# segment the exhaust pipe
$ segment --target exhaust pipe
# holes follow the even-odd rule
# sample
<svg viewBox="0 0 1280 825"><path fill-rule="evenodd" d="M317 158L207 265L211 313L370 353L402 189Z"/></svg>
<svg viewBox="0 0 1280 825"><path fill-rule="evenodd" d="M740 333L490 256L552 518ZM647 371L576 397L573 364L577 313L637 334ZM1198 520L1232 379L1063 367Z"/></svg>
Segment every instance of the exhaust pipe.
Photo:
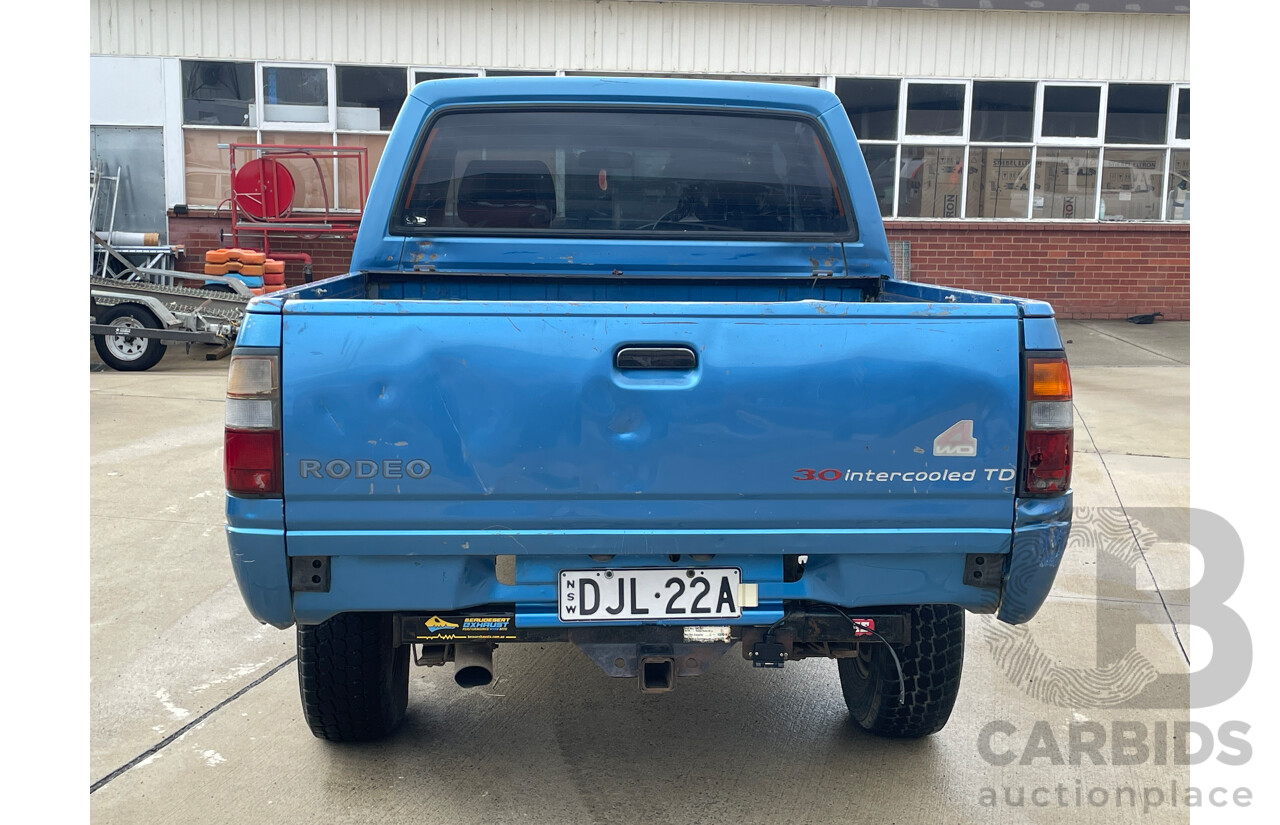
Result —
<svg viewBox="0 0 1280 825"><path fill-rule="evenodd" d="M673 690L675 682L674 658L668 657L642 658L640 663L639 674L640 689L642 693L664 693Z"/></svg>
<svg viewBox="0 0 1280 825"><path fill-rule="evenodd" d="M488 685L493 681L492 645L456 645L455 650L455 682L463 688L469 688Z"/></svg>

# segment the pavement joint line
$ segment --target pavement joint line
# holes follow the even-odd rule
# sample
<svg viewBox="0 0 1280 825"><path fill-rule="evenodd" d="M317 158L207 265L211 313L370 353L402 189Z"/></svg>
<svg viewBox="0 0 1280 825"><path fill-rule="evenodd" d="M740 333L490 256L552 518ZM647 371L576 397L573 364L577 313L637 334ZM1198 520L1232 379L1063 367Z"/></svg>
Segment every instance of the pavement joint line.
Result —
<svg viewBox="0 0 1280 825"><path fill-rule="evenodd" d="M1185 646L1182 641L1175 621L1172 616L1161 589L1148 560L1132 522L1104 457L1099 451L1098 456L1108 480L1112 488L1131 533L1135 547L1141 556L1156 589L1155 592L1172 627L1175 638L1187 664L1190 665L1190 658ZM1076 406L1075 411L1082 425L1089 440L1097 451L1097 445L1085 420Z"/></svg>
<svg viewBox="0 0 1280 825"><path fill-rule="evenodd" d="M1054 594L1050 593L1049 600L1100 602L1111 604L1117 604L1137 606L1144 606L1154 604L1151 599L1131 599L1116 597L1083 596L1064 594ZM1185 607L1190 605L1175 604L1174 606ZM1141 591L1150 593L1155 591Z"/></svg>
<svg viewBox="0 0 1280 825"><path fill-rule="evenodd" d="M126 393L116 392L92 391L102 395L111 395L115 397L144 398L149 398L179 401L190 401L210 403L225 403L225 397L213 399L203 398L190 398L178 396L170 396Z"/></svg>
<svg viewBox="0 0 1280 825"><path fill-rule="evenodd" d="M1076 365L1072 367L1073 372L1079 372L1085 370L1119 370L1142 369L1189 369L1189 363L1172 360L1169 363L1135 364L1092 364Z"/></svg>
<svg viewBox="0 0 1280 825"><path fill-rule="evenodd" d="M1160 352L1153 350L1131 341L1118 336L1093 327L1080 321L1080 326L1093 332L1097 333L1142 350L1172 362L1179 365L1189 366L1189 362L1184 362Z"/></svg>
<svg viewBox="0 0 1280 825"><path fill-rule="evenodd" d="M1098 455L1107 455L1131 457L1148 457L1175 460L1184 461L1190 461L1189 456L1170 455L1160 454L1147 454L1112 450L1100 451L1095 452L1087 449L1081 448L1079 452Z"/></svg>
<svg viewBox="0 0 1280 825"><path fill-rule="evenodd" d="M129 520L133 520L173 524L180 524L201 527L223 527L226 523L225 518L211 522L193 522L182 520L175 520L141 517L113 515L90 513L89 518Z"/></svg>
<svg viewBox="0 0 1280 825"><path fill-rule="evenodd" d="M206 711L195 719L127 763L90 785L90 795L152 756L153 756L203 722L216 712L237 699L281 670L296 661L297 656L293 655L260 677Z"/></svg>
<svg viewBox="0 0 1280 825"><path fill-rule="evenodd" d="M1105 453L1098 453L1100 454L1129 456L1136 457L1148 457L1178 460L1189 461L1189 456L1182 456L1159 454L1151 454L1128 452L1105 451Z"/></svg>

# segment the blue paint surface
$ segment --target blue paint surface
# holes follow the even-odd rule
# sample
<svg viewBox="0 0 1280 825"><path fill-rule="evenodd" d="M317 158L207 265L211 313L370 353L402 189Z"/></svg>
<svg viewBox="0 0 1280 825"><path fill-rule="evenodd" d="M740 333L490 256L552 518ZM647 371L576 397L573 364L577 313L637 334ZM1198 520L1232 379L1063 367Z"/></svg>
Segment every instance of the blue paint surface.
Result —
<svg viewBox="0 0 1280 825"><path fill-rule="evenodd" d="M867 171L848 120L831 93L786 85L638 79L437 80L415 88L395 125L375 179L349 274L253 301L238 344L281 349L284 499L228 501L229 540L236 577L253 615L272 624L311 623L350 610L453 610L489 604L515 604L518 626L556 626L556 570L602 566L737 566L759 589L760 603L736 623L770 624L790 601L810 599L849 607L949 602L1017 623L1034 615L1052 584L1070 526L1070 499L1020 501L1015 492L1022 432L1022 352L1062 346L1048 304L891 279L888 249ZM542 103L722 108L779 112L812 119L827 136L857 219L858 241L434 236L396 236L387 224L407 165L432 114L460 105L528 106ZM686 346L698 355L688 370L619 370L614 355L625 346ZM328 593L289 593L288 556L330 556L332 588ZM1004 588L977 588L962 581L968 554L1000 556L1009 582ZM935 454L935 438L962 421L971 421L977 455ZM516 556L517 583L500 584L493 563L496 555ZM800 581L783 582L782 555L810 557Z"/></svg>

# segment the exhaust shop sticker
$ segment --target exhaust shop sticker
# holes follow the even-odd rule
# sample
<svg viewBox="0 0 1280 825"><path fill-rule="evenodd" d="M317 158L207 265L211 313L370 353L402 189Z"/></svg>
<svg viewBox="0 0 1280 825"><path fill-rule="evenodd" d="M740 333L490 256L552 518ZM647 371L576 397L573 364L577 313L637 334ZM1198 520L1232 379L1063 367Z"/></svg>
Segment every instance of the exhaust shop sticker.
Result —
<svg viewBox="0 0 1280 825"><path fill-rule="evenodd" d="M513 616L447 616L434 615L422 622L415 635L418 640L437 642L486 641L516 640Z"/></svg>

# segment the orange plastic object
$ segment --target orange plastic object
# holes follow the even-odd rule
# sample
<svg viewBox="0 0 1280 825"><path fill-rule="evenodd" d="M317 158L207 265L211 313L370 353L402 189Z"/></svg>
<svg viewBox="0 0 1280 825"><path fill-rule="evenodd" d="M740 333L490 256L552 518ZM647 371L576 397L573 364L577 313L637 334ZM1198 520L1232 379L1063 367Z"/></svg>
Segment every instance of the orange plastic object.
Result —
<svg viewBox="0 0 1280 825"><path fill-rule="evenodd" d="M267 271L262 277L265 285L284 285L285 279L283 273L274 273Z"/></svg>
<svg viewBox="0 0 1280 825"><path fill-rule="evenodd" d="M240 259L243 263L261 266L265 263L266 257L265 253L258 251L247 249L240 249Z"/></svg>
<svg viewBox="0 0 1280 825"><path fill-rule="evenodd" d="M1072 385L1068 364L1065 358L1052 358L1048 359L1032 358L1027 360L1030 376L1028 384L1029 397L1038 400L1072 400Z"/></svg>
<svg viewBox="0 0 1280 825"><path fill-rule="evenodd" d="M204 266L204 275L215 275L219 276L227 274L228 268L227 263L206 263Z"/></svg>
<svg viewBox="0 0 1280 825"><path fill-rule="evenodd" d="M205 253L205 262L211 264L221 264L229 261L229 251L224 248L214 250L210 250Z"/></svg>
<svg viewBox="0 0 1280 825"><path fill-rule="evenodd" d="M285 270L285 262L267 258L264 265L265 267L264 272L267 274L283 274Z"/></svg>
<svg viewBox="0 0 1280 825"><path fill-rule="evenodd" d="M277 285L267 285L263 287L265 293L271 293L279 291L285 289L285 285L281 284Z"/></svg>
<svg viewBox="0 0 1280 825"><path fill-rule="evenodd" d="M264 273L263 265L259 264L243 264L240 271L242 275L249 276L262 276Z"/></svg>

